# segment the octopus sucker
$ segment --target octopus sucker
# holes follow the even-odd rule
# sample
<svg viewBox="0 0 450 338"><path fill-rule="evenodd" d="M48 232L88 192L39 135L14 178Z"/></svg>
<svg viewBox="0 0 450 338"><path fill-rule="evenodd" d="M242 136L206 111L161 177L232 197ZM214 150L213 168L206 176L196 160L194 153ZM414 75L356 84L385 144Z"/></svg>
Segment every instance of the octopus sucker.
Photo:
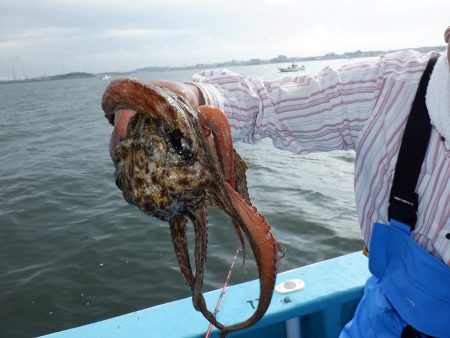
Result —
<svg viewBox="0 0 450 338"><path fill-rule="evenodd" d="M115 175L117 185L122 191L125 200L147 214L169 223L174 250L183 276L192 293L193 306L221 331L221 336L251 326L262 318L270 304L275 284L279 247L268 223L250 202L245 173L248 167L233 147L229 125L223 113L217 108L206 106L193 109L185 100L168 90L131 79L112 81L103 94L102 107L109 122L114 124L115 114L126 111L129 115L125 138L111 140L110 151L116 170ZM207 249L207 207L213 205L218 207L230 217L240 240L245 258L245 235L255 258L260 284L260 293L258 305L254 313L242 322L226 326L219 322L214 314L207 309L202 291ZM188 220L192 223L194 230L194 265L190 261L188 241L186 237ZM209 136L212 132L214 141Z"/></svg>

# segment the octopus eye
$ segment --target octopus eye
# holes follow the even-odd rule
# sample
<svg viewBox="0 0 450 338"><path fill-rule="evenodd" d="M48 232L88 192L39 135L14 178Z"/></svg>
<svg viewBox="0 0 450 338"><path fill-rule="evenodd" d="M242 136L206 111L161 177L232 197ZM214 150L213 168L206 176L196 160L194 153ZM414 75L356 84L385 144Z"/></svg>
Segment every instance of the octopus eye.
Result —
<svg viewBox="0 0 450 338"><path fill-rule="evenodd" d="M192 153L190 149L190 146L186 141L183 136L183 133L178 129L174 129L172 130L167 132L167 138L168 142L175 152L186 160L190 159L192 155Z"/></svg>

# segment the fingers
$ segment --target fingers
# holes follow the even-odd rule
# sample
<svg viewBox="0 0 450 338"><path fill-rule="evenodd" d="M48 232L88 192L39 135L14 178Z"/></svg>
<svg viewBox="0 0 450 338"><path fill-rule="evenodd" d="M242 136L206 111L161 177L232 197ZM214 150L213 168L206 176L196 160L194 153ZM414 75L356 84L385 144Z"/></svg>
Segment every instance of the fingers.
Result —
<svg viewBox="0 0 450 338"><path fill-rule="evenodd" d="M204 100L202 95L199 89L194 85L189 83L185 83L173 81L161 80L157 80L155 81L151 81L151 84L155 85L162 88L166 88L170 90L176 94L184 98L189 105L194 108L204 104Z"/></svg>
<svg viewBox="0 0 450 338"><path fill-rule="evenodd" d="M133 110L127 109L121 109L115 113L114 124L114 130L117 135L120 139L125 139L127 134L127 130L128 124L131 118L136 115L137 112Z"/></svg>
<svg viewBox="0 0 450 338"><path fill-rule="evenodd" d="M123 109L116 112L114 116L114 129L111 135L109 146L110 155L112 159L115 149L120 142L126 138L128 125L131 118L136 115L137 111L127 109Z"/></svg>
<svg viewBox="0 0 450 338"><path fill-rule="evenodd" d="M203 95L197 86L194 85L190 83L186 83L185 85L190 89L191 93L194 97L196 102L194 104L196 105L192 107L197 107L205 104L205 101Z"/></svg>

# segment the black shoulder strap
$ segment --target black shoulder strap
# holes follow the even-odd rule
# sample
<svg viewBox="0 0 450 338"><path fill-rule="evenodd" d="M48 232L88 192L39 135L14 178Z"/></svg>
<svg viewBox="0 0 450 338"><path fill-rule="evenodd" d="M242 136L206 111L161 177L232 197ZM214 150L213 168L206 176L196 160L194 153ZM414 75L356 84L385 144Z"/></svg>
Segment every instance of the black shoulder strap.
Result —
<svg viewBox="0 0 450 338"><path fill-rule="evenodd" d="M409 225L413 231L417 220L418 195L415 191L431 134L431 125L425 101L425 94L432 71L437 60L437 57L432 57L429 62L422 76L412 107L406 126L399 153L390 195L388 214L388 219L395 219Z"/></svg>

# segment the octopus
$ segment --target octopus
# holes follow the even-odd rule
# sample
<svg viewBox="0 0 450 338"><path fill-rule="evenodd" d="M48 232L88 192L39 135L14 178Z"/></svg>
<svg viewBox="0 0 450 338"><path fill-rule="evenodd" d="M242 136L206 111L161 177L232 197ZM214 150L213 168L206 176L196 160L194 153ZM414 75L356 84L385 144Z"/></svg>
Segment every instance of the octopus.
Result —
<svg viewBox="0 0 450 338"><path fill-rule="evenodd" d="M115 113L122 111L131 111L132 115L126 127L126 137L114 143L110 150L115 169L116 186L121 189L125 200L147 214L169 223L172 241L181 272L192 293L193 306L198 311L225 336L230 332L246 328L254 324L263 317L270 304L276 279L277 261L282 255L282 251L263 216L250 203L245 173L247 166L233 147L230 130L227 119L219 109L209 106L201 106L194 110L184 98L166 89L132 79L120 79L110 83L102 97L102 108L108 121L114 125ZM206 210L207 206L215 206L227 214L232 220L245 252L244 233L254 255L259 277L260 293L258 306L250 317L242 322L226 326L219 322L214 314L208 310L202 292L207 246L207 217ZM190 219L194 229L194 271L190 260L187 236L187 226ZM211 133L215 136L213 145L206 139Z"/></svg>

